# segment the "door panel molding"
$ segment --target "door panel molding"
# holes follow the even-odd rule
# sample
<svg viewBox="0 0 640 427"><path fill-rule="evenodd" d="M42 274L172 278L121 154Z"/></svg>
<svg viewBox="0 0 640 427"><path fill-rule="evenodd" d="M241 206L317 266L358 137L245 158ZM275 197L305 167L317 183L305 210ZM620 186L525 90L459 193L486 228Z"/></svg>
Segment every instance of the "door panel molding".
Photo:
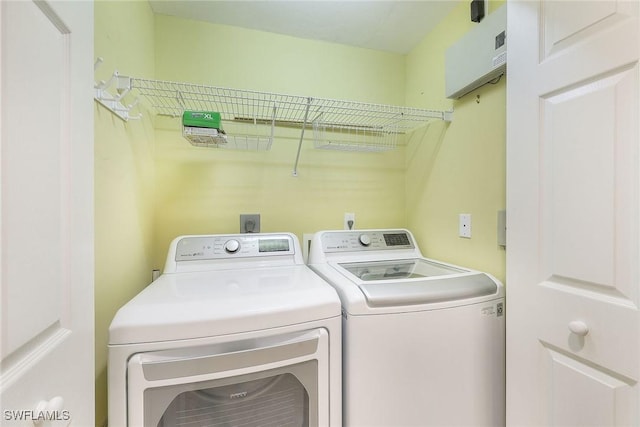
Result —
<svg viewBox="0 0 640 427"><path fill-rule="evenodd" d="M638 259L637 245L630 245L628 236L637 228L638 220L633 215L633 201L637 199L638 187L633 161L639 151L633 142L638 140L637 126L631 118L640 113L633 99L638 90L638 66L634 65L615 70L587 83L574 85L563 91L555 91L552 96L541 95L540 188L540 200L542 277L563 277L564 281L573 280L574 287L587 283L611 290L629 299L634 305L638 306L638 292L637 288L638 266L634 260Z"/></svg>
<svg viewBox="0 0 640 427"><path fill-rule="evenodd" d="M636 381L568 353L543 343L545 349L547 353L545 363L549 367L545 370L549 373L548 384L549 389L548 398L548 405L552 408L549 425L611 426L618 425L630 425L633 414ZM589 405L585 402L601 401L601 405Z"/></svg>
<svg viewBox="0 0 640 427"><path fill-rule="evenodd" d="M562 2L551 2L543 3L541 14L541 26L543 30L541 44L543 46L541 58L547 58L566 50L601 32L614 27L633 17L634 13L632 5L626 5L622 2L608 1L594 1L591 8L586 8L579 10Z"/></svg>
<svg viewBox="0 0 640 427"><path fill-rule="evenodd" d="M0 386L0 392L10 387L14 382L18 380L50 353L63 343L72 333L69 329L63 328L57 322L30 340L28 344L21 347L10 355L2 360L2 383Z"/></svg>

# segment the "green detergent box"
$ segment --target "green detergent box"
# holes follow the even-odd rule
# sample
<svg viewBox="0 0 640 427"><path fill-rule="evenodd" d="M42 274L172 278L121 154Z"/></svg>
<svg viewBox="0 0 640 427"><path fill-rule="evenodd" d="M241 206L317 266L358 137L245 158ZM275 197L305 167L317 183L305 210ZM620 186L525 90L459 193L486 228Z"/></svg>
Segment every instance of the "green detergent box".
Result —
<svg viewBox="0 0 640 427"><path fill-rule="evenodd" d="M190 111L188 110L183 112L182 121L183 126L193 127L221 129L221 116L219 112L195 111Z"/></svg>

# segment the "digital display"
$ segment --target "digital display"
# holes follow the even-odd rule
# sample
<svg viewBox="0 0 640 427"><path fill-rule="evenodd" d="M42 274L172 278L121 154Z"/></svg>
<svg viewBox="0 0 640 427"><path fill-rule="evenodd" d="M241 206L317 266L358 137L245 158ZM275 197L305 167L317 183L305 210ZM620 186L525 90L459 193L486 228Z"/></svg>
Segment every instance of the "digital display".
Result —
<svg viewBox="0 0 640 427"><path fill-rule="evenodd" d="M384 234L385 242L387 246L409 246L410 244L409 239L406 233L396 233L392 234Z"/></svg>
<svg viewBox="0 0 640 427"><path fill-rule="evenodd" d="M289 241L288 239L259 239L259 252L275 252L288 251L290 250Z"/></svg>

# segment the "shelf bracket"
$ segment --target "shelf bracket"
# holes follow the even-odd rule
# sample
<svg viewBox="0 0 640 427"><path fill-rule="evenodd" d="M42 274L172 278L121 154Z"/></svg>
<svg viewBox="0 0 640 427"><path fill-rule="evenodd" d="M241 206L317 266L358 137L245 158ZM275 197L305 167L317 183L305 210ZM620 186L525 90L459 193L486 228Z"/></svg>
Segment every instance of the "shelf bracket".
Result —
<svg viewBox="0 0 640 427"><path fill-rule="evenodd" d="M108 81L101 81L98 83L94 83L94 99L118 117L124 121L140 119L143 114L131 115L130 110L137 105L139 101L138 97L132 104L126 105L123 104L123 99L131 91L131 78L127 76L123 76L119 75L118 71L115 71ZM99 57L94 64L94 71L103 63L103 59ZM113 86L115 86L115 95L108 90Z"/></svg>
<svg viewBox="0 0 640 427"><path fill-rule="evenodd" d="M453 121L453 114L454 110L452 109L443 112L443 121L447 122L449 123Z"/></svg>
<svg viewBox="0 0 640 427"><path fill-rule="evenodd" d="M313 98L309 97L307 99L307 104L305 110L304 120L302 126L301 133L294 166L292 174L295 177L299 176L297 170L303 141L304 137L305 130L308 120L308 116L310 108Z"/></svg>

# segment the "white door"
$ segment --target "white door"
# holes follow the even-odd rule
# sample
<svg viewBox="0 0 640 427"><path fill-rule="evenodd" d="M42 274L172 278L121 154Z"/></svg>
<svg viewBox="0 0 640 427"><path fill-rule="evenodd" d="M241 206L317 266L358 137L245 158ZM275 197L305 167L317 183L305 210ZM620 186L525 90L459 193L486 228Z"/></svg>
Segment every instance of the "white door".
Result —
<svg viewBox="0 0 640 427"><path fill-rule="evenodd" d="M94 426L93 258L93 4L87 1L59 2L20 0L0 2L0 260L1 354L0 396L2 410L0 424L32 426L34 417L42 426L59 425Z"/></svg>
<svg viewBox="0 0 640 427"><path fill-rule="evenodd" d="M512 1L508 2L507 181L508 242L507 249L507 423L511 425L601 426L640 425L638 383L640 377L639 326L640 169L639 50L638 1Z"/></svg>

